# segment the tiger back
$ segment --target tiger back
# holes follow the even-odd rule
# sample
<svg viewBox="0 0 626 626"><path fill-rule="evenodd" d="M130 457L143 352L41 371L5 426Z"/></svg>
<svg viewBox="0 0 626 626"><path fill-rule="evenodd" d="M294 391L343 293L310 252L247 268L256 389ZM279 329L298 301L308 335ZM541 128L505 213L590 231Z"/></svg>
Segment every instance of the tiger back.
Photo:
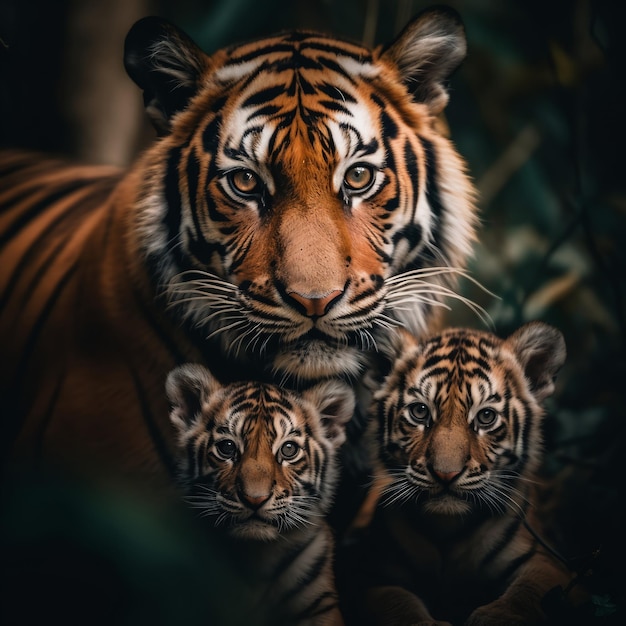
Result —
<svg viewBox="0 0 626 626"><path fill-rule="evenodd" d="M535 506L536 475L542 460L542 401L554 392L554 379L565 359L565 343L559 330L537 321L523 326L504 341L489 332L454 328L419 342L406 332L391 341L392 369L374 396L368 435L380 501L360 552L369 554L360 569L367 572L357 603L363 602L367 618L364 623L392 625L413 623L536 624L547 621L540 602L552 588L566 588L573 576L541 541L542 528Z"/></svg>
<svg viewBox="0 0 626 626"><path fill-rule="evenodd" d="M240 624L260 623L260 615L269 615L268 624L342 625L334 579L334 539L325 517L331 506L339 469L337 465L339 449L345 438L345 424L351 419L354 409L354 396L350 387L340 381L326 381L297 395L274 385L246 382L221 385L203 366L186 364L171 372L167 380L167 394L172 404L171 419L176 431L179 445L179 480L186 494L186 499L227 546L229 559L239 576L242 587L235 592L243 612Z"/></svg>

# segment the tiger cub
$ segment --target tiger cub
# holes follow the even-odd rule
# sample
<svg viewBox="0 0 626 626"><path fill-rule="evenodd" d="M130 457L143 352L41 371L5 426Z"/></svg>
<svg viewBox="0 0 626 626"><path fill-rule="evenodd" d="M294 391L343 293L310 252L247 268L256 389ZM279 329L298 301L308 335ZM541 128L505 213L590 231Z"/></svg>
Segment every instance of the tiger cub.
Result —
<svg viewBox="0 0 626 626"><path fill-rule="evenodd" d="M354 413L355 401L351 388L339 381L329 380L296 395L275 385L245 382L223 386L201 365L186 364L168 374L166 389L171 405L170 419L178 434L180 480L191 505L199 509L226 544L244 590L237 602L250 611L243 623L259 624L259 616L271 608L272 624L342 624L333 572L334 544L332 531L323 518L330 508L338 475L338 451L345 438L344 426Z"/></svg>
<svg viewBox="0 0 626 626"><path fill-rule="evenodd" d="M363 622L388 625L461 623L472 625L542 623L546 619L540 603L546 592L558 586L566 587L571 578L566 568L546 549L533 505L536 476L542 457L542 401L553 393L555 376L565 361L566 349L562 333L545 323L533 322L521 327L504 341L491 333L455 328L421 341L402 331L388 343L394 361L387 377L374 395L368 434L375 470L375 483L380 499L360 553L368 553L368 562L358 569L368 577Z"/></svg>

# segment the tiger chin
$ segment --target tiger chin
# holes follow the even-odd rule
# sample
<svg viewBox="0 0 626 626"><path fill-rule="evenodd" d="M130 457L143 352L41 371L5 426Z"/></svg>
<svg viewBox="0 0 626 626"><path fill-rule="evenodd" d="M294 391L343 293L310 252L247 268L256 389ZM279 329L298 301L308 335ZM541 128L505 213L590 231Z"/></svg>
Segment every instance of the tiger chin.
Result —
<svg viewBox="0 0 626 626"><path fill-rule="evenodd" d="M567 588L573 576L541 539L542 528L536 507L537 472L542 460L542 402L553 393L555 376L565 361L566 349L562 333L545 323L534 322L524 325L505 340L487 332L453 328L420 341L402 330L388 340L386 348L392 365L374 395L368 432L378 505L359 552L369 556L357 566L371 577L355 596L365 605L364 623L386 625L463 623L470 626L547 624L541 601L555 587Z"/></svg>
<svg viewBox="0 0 626 626"><path fill-rule="evenodd" d="M273 623L342 625L334 579L334 537L325 519L331 505L339 472L338 463L339 449L345 439L345 426L354 413L355 400L352 388L340 381L326 381L297 394L274 385L247 381L223 386L203 365L186 364L173 370L166 380L166 391L172 406L170 418L177 435L179 450L179 480L186 494L186 499L210 525L211 531L228 542L229 559L251 585L240 600L250 607L250 623L254 623L254 607L272 606Z"/></svg>

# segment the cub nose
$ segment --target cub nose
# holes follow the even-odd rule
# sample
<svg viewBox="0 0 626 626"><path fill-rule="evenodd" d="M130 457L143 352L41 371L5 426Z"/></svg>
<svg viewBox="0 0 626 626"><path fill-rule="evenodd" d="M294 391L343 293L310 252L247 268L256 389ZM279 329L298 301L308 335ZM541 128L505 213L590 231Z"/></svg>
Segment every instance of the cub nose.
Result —
<svg viewBox="0 0 626 626"><path fill-rule="evenodd" d="M292 301L290 304L296 303L296 308L300 310L303 309L307 317L320 317L326 314L332 305L333 305L339 300L343 293L343 290L334 290L323 296L319 297L315 297L293 291L287 293L287 298Z"/></svg>
<svg viewBox="0 0 626 626"><path fill-rule="evenodd" d="M447 483L451 483L462 471L445 471L439 470L433 467L430 471L442 482Z"/></svg>
<svg viewBox="0 0 626 626"><path fill-rule="evenodd" d="M240 491L240 499L250 508L256 510L262 507L270 498L271 494L257 495L252 495L248 494L243 491Z"/></svg>

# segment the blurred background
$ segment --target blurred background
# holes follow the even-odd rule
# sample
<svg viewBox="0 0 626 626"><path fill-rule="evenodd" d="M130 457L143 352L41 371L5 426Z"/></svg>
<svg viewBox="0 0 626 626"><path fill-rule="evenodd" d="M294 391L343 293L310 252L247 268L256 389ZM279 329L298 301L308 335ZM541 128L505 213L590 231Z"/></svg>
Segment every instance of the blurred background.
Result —
<svg viewBox="0 0 626 626"><path fill-rule="evenodd" d="M540 319L558 327L565 335L569 354L546 420L546 473L554 483L546 504L555 523L552 538L594 592L593 616L587 614L581 623L623 623L624 481L622 462L626 456L626 280L626 163L624 2L605 0L470 0L447 2L461 13L468 36L468 58L451 80L451 101L445 113L451 136L467 163L480 193L481 231L470 273L497 298L467 282L462 292L488 310L497 333L504 336L526 321ZM165 16L185 30L207 53L235 42L297 27L323 30L373 45L390 41L410 17L431 3L406 0L152 0L0 0L0 143L63 153L82 160L127 165L155 136L143 115L141 92L125 74L122 59L124 37L135 20L150 13ZM451 303L450 323L484 327L480 320L461 305ZM160 580L152 590L165 603L167 585ZM173 623L162 610L150 623ZM84 510L68 508L82 519Z"/></svg>

